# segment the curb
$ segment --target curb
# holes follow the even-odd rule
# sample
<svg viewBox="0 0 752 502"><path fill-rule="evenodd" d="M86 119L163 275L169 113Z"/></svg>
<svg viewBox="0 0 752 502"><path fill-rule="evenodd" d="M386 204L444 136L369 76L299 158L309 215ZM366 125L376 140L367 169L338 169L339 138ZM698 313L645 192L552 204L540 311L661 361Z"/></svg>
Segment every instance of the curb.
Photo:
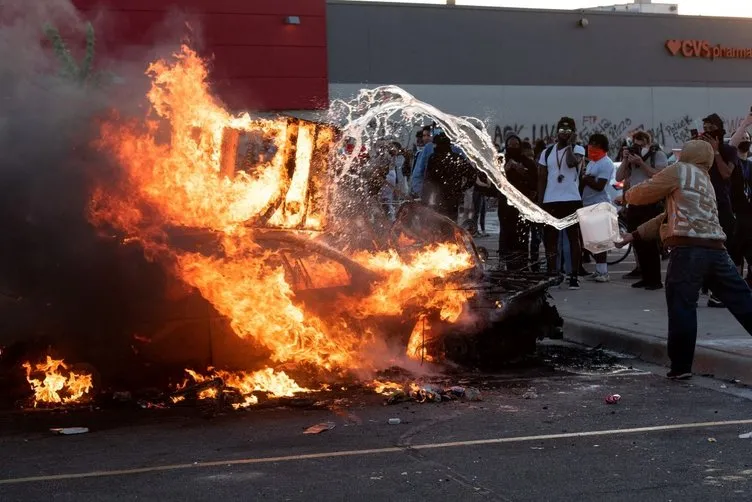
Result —
<svg viewBox="0 0 752 502"><path fill-rule="evenodd" d="M588 322L563 316L564 320L564 339L573 342L592 347L600 347L622 353L633 355L643 361L668 367L669 362L665 337L661 337ZM697 344L692 372L697 375L711 375L718 379L730 380L737 379L746 384L752 383L752 357L742 356L734 353L701 346Z"/></svg>

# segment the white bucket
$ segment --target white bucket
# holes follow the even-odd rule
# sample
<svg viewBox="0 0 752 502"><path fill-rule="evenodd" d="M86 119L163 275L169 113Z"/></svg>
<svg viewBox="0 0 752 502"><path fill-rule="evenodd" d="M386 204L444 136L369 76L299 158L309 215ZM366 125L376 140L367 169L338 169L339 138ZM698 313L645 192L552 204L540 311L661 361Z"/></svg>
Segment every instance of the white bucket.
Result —
<svg viewBox="0 0 752 502"><path fill-rule="evenodd" d="M620 239L619 230L617 209L610 202L603 202L594 205L585 207L577 210L577 214L583 241L583 247L593 253L599 253L610 250L615 248L615 242Z"/></svg>

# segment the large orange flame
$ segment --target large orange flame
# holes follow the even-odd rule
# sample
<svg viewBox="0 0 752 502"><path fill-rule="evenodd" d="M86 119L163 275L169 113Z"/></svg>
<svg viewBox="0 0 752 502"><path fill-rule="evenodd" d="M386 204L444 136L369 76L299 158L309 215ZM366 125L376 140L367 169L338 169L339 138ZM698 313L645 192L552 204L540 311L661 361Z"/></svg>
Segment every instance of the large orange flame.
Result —
<svg viewBox="0 0 752 502"><path fill-rule="evenodd" d="M324 189L311 185L305 180L326 170L325 152L334 139L330 131L309 125L296 125L287 119L252 119L249 114L231 115L210 95L204 62L185 45L172 62L158 61L147 68L153 84L148 94L152 114L142 123L113 120L103 125L100 148L114 155L123 169L124 179L119 189L103 186L94 191L91 218L94 223L114 226L142 244L146 252L171 264L176 275L195 288L228 320L237 336L252 339L269 350L272 362L308 363L325 370L374 369L379 365L368 349L381 334L351 326L341 312L347 312L350 319L402 314L408 308L437 309L443 320L456 321L470 294L444 285L439 288L432 282L473 266L469 252L453 244L438 244L404 258L395 252L357 254L351 259L381 276L368 296L338 298L339 311L325 318L308 311L295 296L295 286L275 256L256 239L253 224L260 221L271 227L304 230L322 230L325 221ZM165 226L205 229L214 233L221 242L222 256L208 256L169 247L163 233ZM237 171L234 158L240 132L272 138L268 156L262 156L254 167ZM256 373L246 387L260 390L276 388L273 380ZM322 263L314 275L333 280L337 274ZM294 158L296 172L290 174L288 160Z"/></svg>

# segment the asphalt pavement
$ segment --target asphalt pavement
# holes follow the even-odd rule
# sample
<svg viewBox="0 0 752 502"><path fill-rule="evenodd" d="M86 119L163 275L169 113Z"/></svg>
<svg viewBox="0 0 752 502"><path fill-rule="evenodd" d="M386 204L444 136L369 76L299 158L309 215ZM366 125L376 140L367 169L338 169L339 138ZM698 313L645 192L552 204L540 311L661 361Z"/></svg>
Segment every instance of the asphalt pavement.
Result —
<svg viewBox="0 0 752 502"><path fill-rule="evenodd" d="M545 346L547 362L513 367L498 374L466 373L445 377L447 382L480 387L483 401L385 405L381 396L355 389L346 397L315 408L285 408L226 413L208 420L189 410L86 410L65 412L16 412L0 415L0 501L215 500L413 500L584 501L749 500L752 492L752 460L748 454L752 439L739 439L739 435L752 431L748 388L702 378L680 383L667 380L633 358L617 360L599 351L581 351L566 345ZM48 431L49 426L89 426L89 434L56 437ZM317 435L302 434L306 426L331 421L336 427ZM616 392L622 396L618 404L607 404L603 398ZM389 425L389 418L400 418L401 424Z"/></svg>

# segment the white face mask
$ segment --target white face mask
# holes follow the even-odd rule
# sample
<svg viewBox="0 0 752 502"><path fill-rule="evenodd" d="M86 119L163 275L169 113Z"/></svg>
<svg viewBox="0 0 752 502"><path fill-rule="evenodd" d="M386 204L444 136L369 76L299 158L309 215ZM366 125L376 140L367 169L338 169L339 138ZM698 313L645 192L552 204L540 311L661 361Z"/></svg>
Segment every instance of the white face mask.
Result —
<svg viewBox="0 0 752 502"><path fill-rule="evenodd" d="M649 149L648 147L643 147L641 151L641 155L644 156L648 153Z"/></svg>

